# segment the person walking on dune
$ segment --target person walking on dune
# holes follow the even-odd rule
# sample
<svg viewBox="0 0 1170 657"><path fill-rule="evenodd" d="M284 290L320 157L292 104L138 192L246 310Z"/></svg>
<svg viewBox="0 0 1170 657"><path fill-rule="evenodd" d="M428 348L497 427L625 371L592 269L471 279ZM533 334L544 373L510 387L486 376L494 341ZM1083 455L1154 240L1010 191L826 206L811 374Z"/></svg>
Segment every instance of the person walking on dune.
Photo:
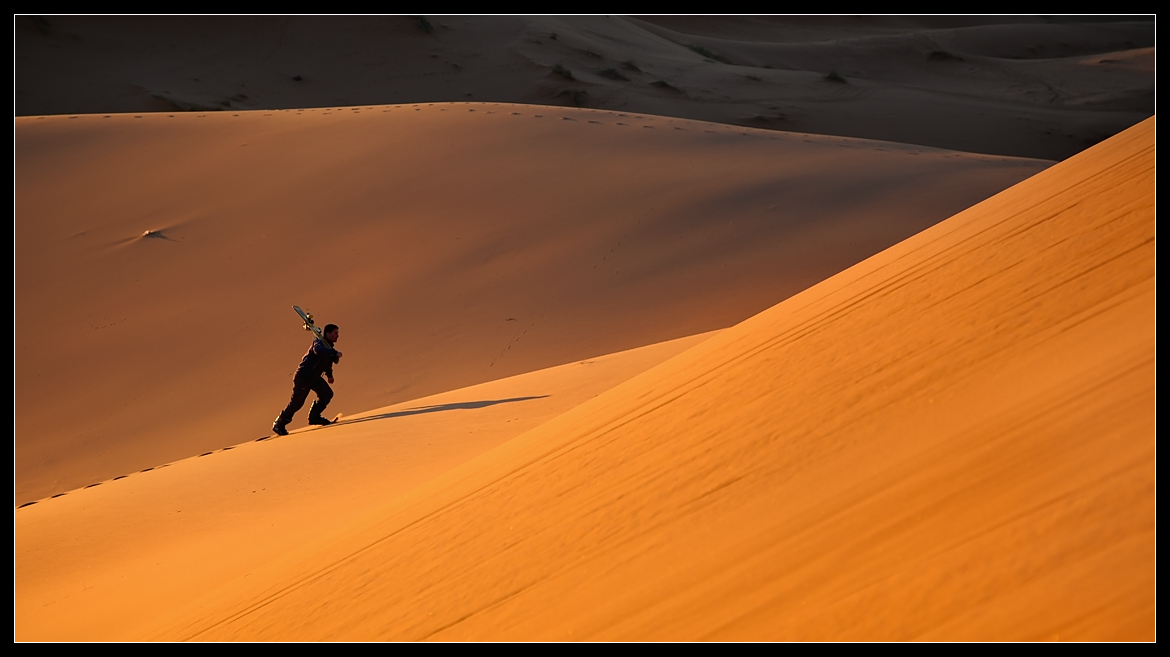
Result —
<svg viewBox="0 0 1170 657"><path fill-rule="evenodd" d="M316 338L303 358L294 375L292 395L288 404L275 420L272 426L273 432L280 436L288 435L286 427L293 417L303 406L310 391L316 392L317 398L310 407L308 422L312 425L326 426L332 423L322 415L334 394L329 384L334 383L333 365L339 362L342 353L334 348L339 336L339 328L333 324L329 324L324 327L321 338ZM322 374L329 382L322 379Z"/></svg>

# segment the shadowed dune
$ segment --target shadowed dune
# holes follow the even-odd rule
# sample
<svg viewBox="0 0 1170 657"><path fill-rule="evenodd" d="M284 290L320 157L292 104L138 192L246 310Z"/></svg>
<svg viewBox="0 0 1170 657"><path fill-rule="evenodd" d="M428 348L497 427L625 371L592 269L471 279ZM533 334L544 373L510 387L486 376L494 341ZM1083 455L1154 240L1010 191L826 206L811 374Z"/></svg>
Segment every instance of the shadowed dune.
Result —
<svg viewBox="0 0 1170 657"><path fill-rule="evenodd" d="M333 412L352 413L512 375L729 326L1048 166L1049 162L957 153L879 142L772 132L634 114L496 104L462 103L295 111L17 118L15 129L16 352L15 499L17 504L264 435L289 396L289 377L309 342L290 306L299 305L344 328Z"/></svg>
<svg viewBox="0 0 1170 657"><path fill-rule="evenodd" d="M1154 636L1155 170L1153 118L822 282L480 455L395 495L350 502L343 525L198 596L156 600L150 618L135 618L140 638L215 640L504 639L1152 640ZM189 464L209 469L190 480L207 482L242 450L231 450L136 478L162 484ZM16 511L17 529L63 502L81 504L106 486ZM515 399L543 392L506 384L471 399ZM362 423L303 434L349 440ZM468 402L467 396L421 400L411 408ZM270 443L322 450L327 444L290 439ZM50 602L17 598L42 619ZM89 619L83 605L65 618L77 624Z"/></svg>
<svg viewBox="0 0 1170 657"><path fill-rule="evenodd" d="M15 19L15 109L16 115L302 108L446 101L483 101L584 107L653 114L786 131L853 136L975 152L1061 160L1153 114L1155 19L1150 15L1125 17L955 16L249 16L20 16Z"/></svg>

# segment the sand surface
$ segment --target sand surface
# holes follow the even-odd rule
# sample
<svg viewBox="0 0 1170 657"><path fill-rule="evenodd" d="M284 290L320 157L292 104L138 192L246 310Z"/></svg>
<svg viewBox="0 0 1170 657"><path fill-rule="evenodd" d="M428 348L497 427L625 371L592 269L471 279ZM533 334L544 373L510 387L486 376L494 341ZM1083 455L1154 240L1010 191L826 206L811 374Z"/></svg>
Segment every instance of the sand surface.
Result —
<svg viewBox="0 0 1170 657"><path fill-rule="evenodd" d="M389 483L385 494L351 497L355 486L314 488L314 507L334 507L344 527L298 517L301 545L286 545L262 524L279 525L298 494L284 490L259 522L239 521L249 510L247 486L274 471L282 488L315 478L305 462L337 477L336 454L366 469L395 442L390 428L410 409L382 409L371 420L255 444L173 465L17 511L17 638L146 638L211 640L594 639L980 639L1151 640L1154 635L1154 121L1150 120L823 282L512 438L494 448L421 482L430 464L404 465L410 491ZM108 557L87 568L48 566L60 581L35 571L51 550L31 539L48 534L62 561L85 537L62 529L64 518L92 516L111 545L126 546L127 565ZM581 370L571 366L533 375L532 382L432 399L421 409L485 397L497 398L495 423L554 380ZM146 583L217 549L228 572L191 595L189 585L160 591ZM149 559L133 554L157 520L139 524L138 518L179 514L183 503L195 507L194 527L164 531ZM253 559L230 557L240 532L251 532ZM156 482L178 497L148 493ZM682 343L642 357L651 362ZM247 460L247 475L231 472Z"/></svg>
<svg viewBox="0 0 1170 657"><path fill-rule="evenodd" d="M15 618L19 640L136 640L179 600L197 599L245 577L318 537L341 531L367 514L369 505L392 499L570 409L711 336L704 334L512 377L345 417L335 428L295 430L285 438L269 438L170 463L19 510L15 545L16 587L20 592Z"/></svg>
<svg viewBox="0 0 1170 657"><path fill-rule="evenodd" d="M1049 166L1047 162L600 111L473 103L292 111L17 118L16 122L16 368L16 504L263 436L289 397L292 373L310 341L290 307L298 304L344 329L333 412L352 413L529 371L727 327Z"/></svg>
<svg viewBox="0 0 1170 657"><path fill-rule="evenodd" d="M14 21L16 115L76 114L358 106L441 101L483 101L584 107L644 113L788 131L861 137L968 151L1061 160L1154 114L1154 15L1128 17L948 16L578 16L184 17L22 16Z"/></svg>
<svg viewBox="0 0 1170 657"><path fill-rule="evenodd" d="M14 27L14 635L17 640L1155 640L1155 154L1153 17L116 17L16 16ZM303 409L284 438L267 429L289 395L290 375L309 341L290 305L342 326L333 428L307 429Z"/></svg>

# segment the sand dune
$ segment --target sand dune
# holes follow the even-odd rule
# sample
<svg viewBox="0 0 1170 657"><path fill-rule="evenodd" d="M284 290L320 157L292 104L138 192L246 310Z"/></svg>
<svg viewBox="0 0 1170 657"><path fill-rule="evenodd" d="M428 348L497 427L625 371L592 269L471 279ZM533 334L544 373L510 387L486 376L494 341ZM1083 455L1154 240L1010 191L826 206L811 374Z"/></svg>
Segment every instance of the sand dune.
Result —
<svg viewBox="0 0 1170 657"><path fill-rule="evenodd" d="M1154 120L1147 121L859 264L466 462L396 495L358 500L321 494L345 515L342 529L320 535L201 595L133 601L135 588L53 615L51 601L71 604L58 587L55 599L30 604L18 569L18 626L62 636L120 604L150 611L133 619L134 638L197 639L1027 639L1149 640L1154 633ZM281 471L283 459L256 458L261 442L16 511L17 537L67 502L98 510L127 486L158 482L171 491L210 480L232 485L231 461L251 458L250 478ZM289 461L304 464L318 454L379 449L357 430L381 432L384 419L271 442L301 452ZM110 561L70 583L78 590L89 576L108 588L125 572ZM133 504L159 512L177 498L138 496ZM38 550L27 549L17 563L33 572ZM515 385L490 396L536 396ZM132 558L129 564L149 578L148 559ZM548 385L572 367L536 380ZM110 507L117 518L139 514ZM214 526L202 538L215 543Z"/></svg>
<svg viewBox="0 0 1170 657"><path fill-rule="evenodd" d="M301 111L18 118L16 122L16 399L16 504L263 436L288 397L290 376L308 341L290 307L296 303L345 328L334 411L352 413L534 370L729 326L1049 166L1049 162L950 152L893 144L765 131L623 113L491 104L431 104Z"/></svg>
<svg viewBox="0 0 1170 657"><path fill-rule="evenodd" d="M1151 120L703 343L372 514L374 522L295 564L284 564L178 625L180 636L201 639L994 639L1151 640L1154 636L1154 124Z"/></svg>
<svg viewBox="0 0 1170 657"><path fill-rule="evenodd" d="M350 416L327 430L295 430L288 438L271 438L220 450L154 468L18 510L15 537L15 585L19 593L14 619L18 640L139 640L169 612L182 608L181 602L211 595L323 535L334 534L364 520L372 503L392 499L568 410L709 337L704 334L477 385Z"/></svg>
<svg viewBox="0 0 1170 657"><path fill-rule="evenodd" d="M1130 17L946 16L505 16L255 17L85 16L18 17L15 23L15 110L17 115L306 108L444 101L482 101L573 106L653 114L788 131L853 136L967 151L1061 160L1154 114L1154 19L1151 15Z"/></svg>
<svg viewBox="0 0 1170 657"><path fill-rule="evenodd" d="M1151 640L1155 639L1155 20L1085 17L16 17L14 56L14 635L17 640ZM343 423L272 436L267 426L289 396L289 376L309 341L289 307L295 302L344 327L334 405Z"/></svg>

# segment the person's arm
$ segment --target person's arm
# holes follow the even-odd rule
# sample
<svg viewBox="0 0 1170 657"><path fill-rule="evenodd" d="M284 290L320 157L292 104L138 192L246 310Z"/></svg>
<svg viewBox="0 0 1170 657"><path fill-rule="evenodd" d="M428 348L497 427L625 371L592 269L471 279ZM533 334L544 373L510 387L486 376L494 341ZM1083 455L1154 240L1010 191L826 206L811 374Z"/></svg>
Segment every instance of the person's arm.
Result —
<svg viewBox="0 0 1170 657"><path fill-rule="evenodd" d="M322 342L319 341L314 343L314 349L321 358L325 359L326 365L324 372L326 376L327 380L330 384L334 383L333 364L338 363L342 353L334 348L328 347Z"/></svg>

